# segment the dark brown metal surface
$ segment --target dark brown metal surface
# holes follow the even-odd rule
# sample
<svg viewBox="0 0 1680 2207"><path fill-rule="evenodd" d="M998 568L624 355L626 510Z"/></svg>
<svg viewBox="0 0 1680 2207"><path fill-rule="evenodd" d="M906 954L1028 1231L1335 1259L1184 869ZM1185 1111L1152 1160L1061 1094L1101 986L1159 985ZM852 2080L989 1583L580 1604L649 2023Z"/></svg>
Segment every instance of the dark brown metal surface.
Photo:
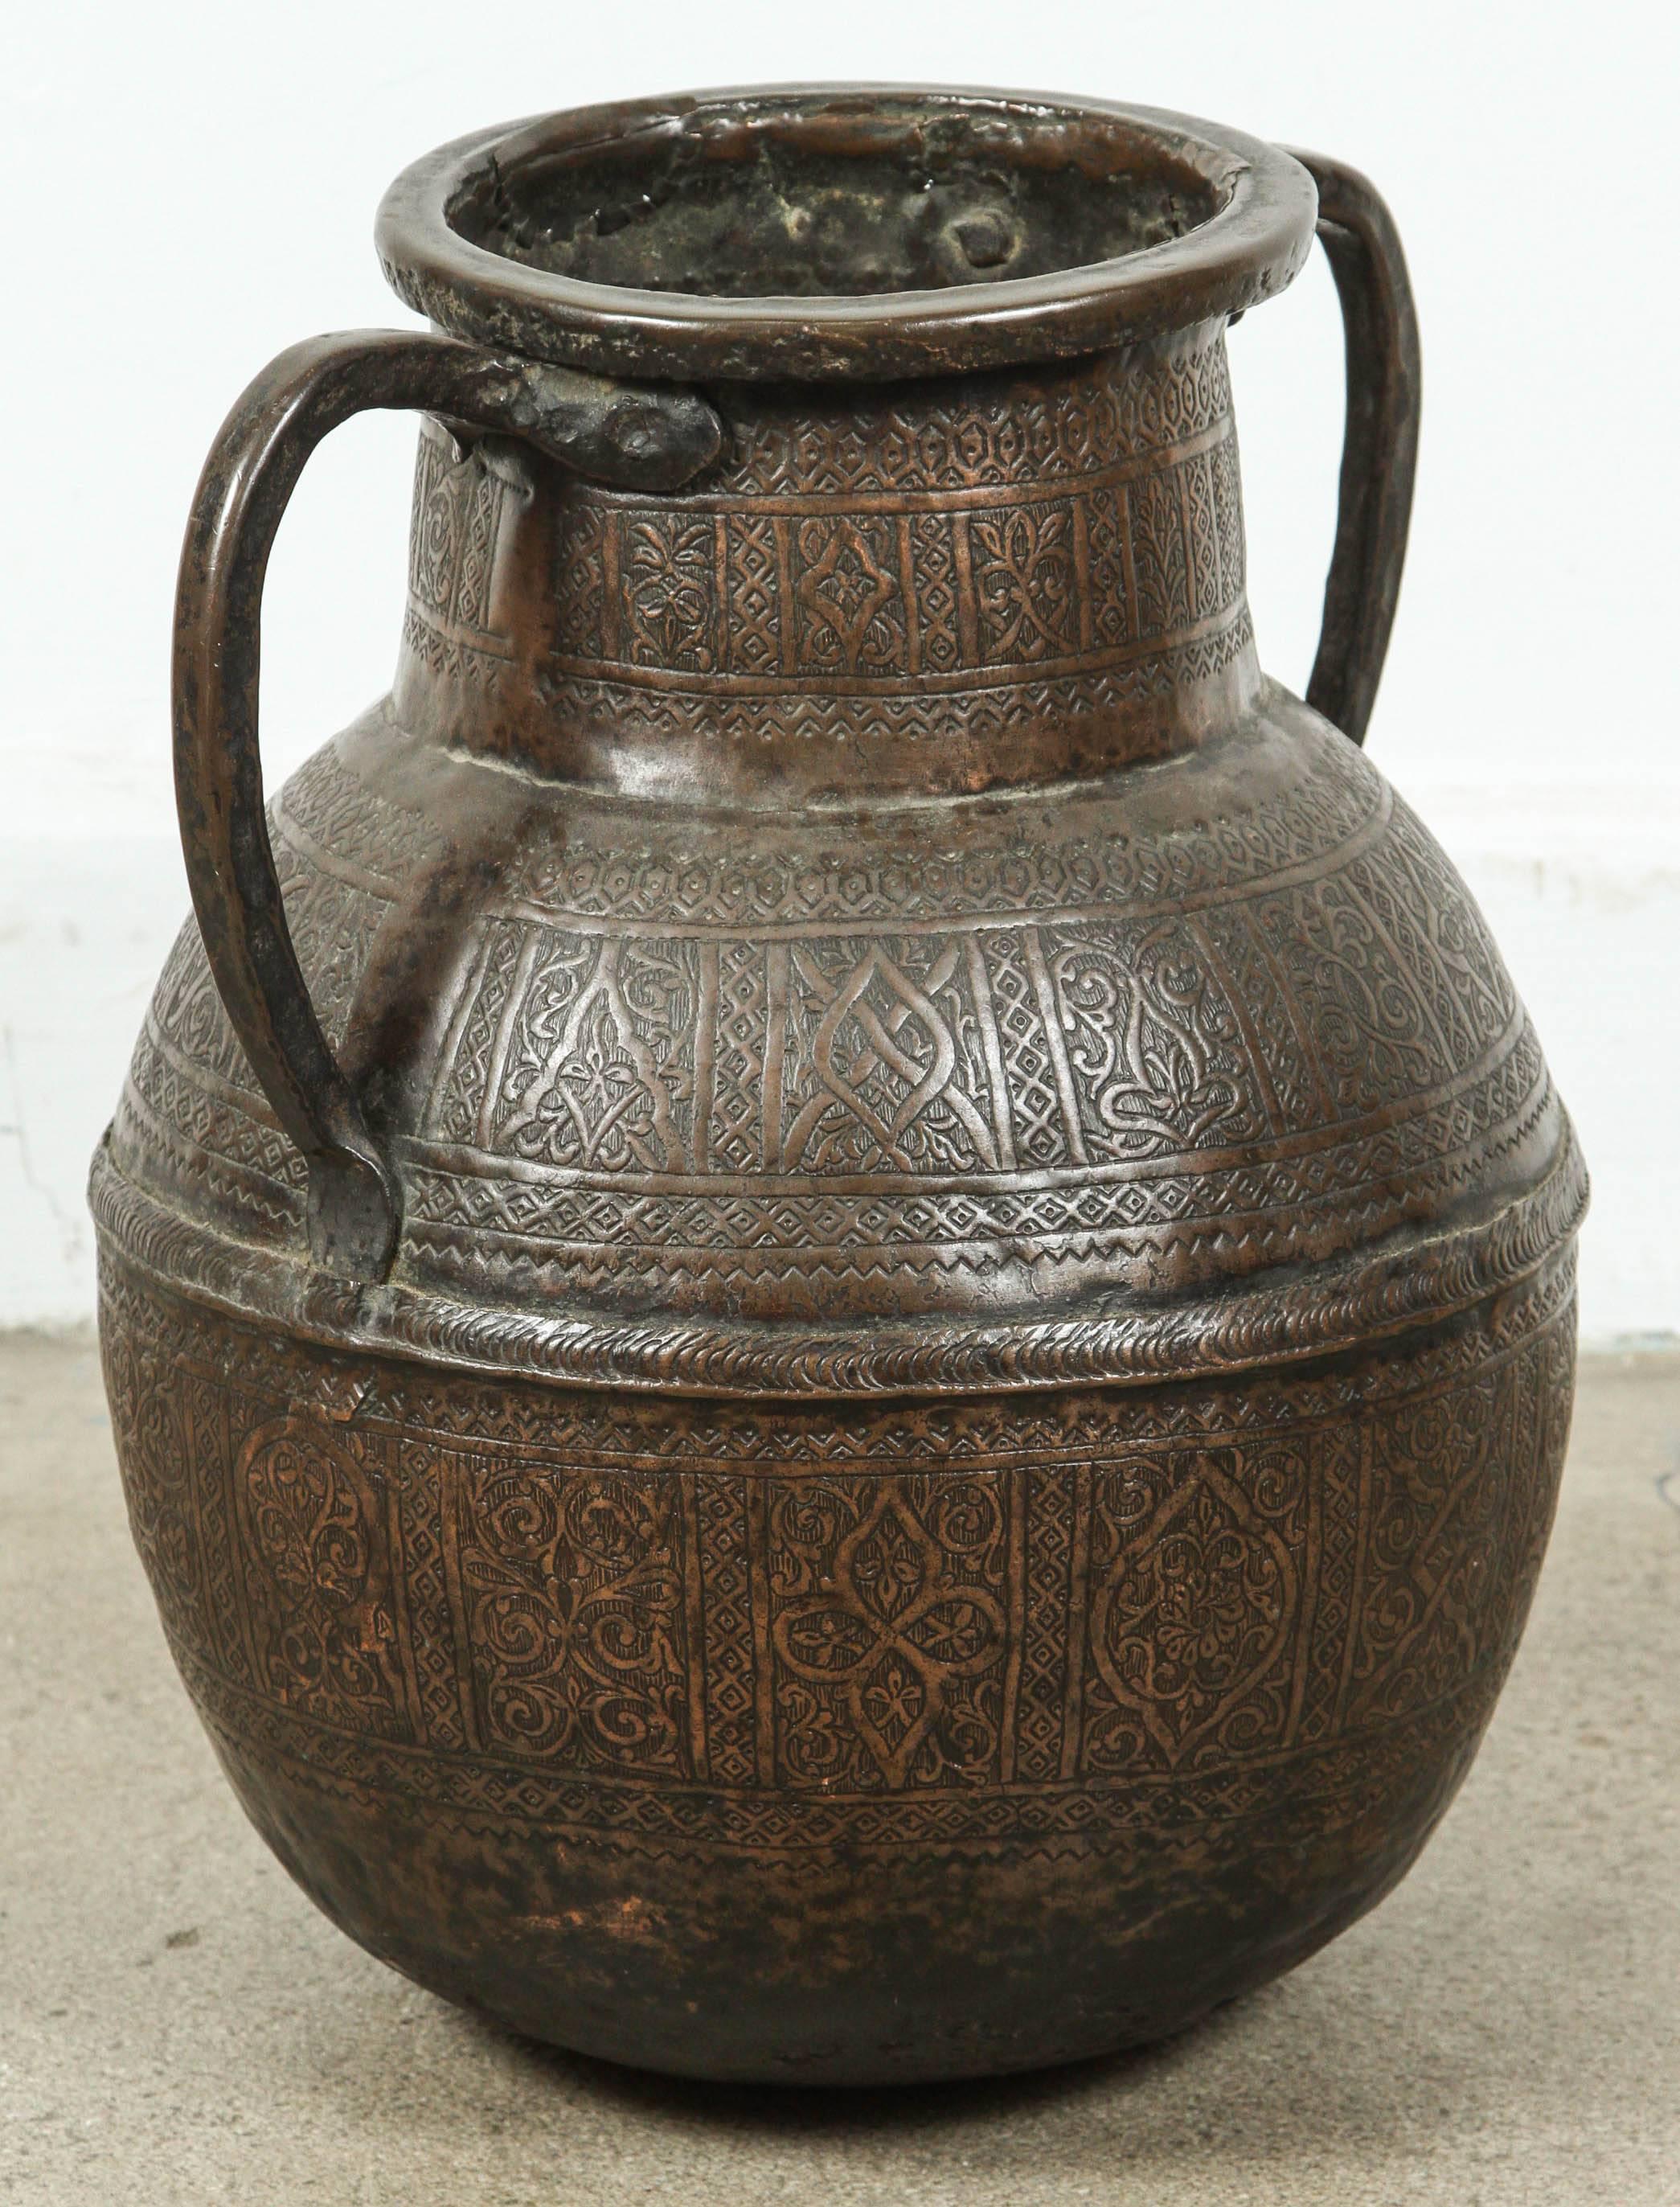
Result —
<svg viewBox="0 0 1680 2207"><path fill-rule="evenodd" d="M224 1000L271 1104L310 1166L310 1239L314 1258L338 1277L380 1278L395 1254L399 1188L327 1050L292 950L264 821L258 731L260 601L269 551L290 495L314 446L343 420L367 409L427 409L474 430L517 437L586 475L655 490L672 490L716 456L721 432L714 414L693 394L631 390L541 364L498 358L443 338L366 332L308 340L282 354L242 395L211 451L196 491L177 591L174 691L176 794L189 886Z"/></svg>
<svg viewBox="0 0 1680 2207"><path fill-rule="evenodd" d="M1161 2035L1305 1958L1402 1875L1468 1766L1520 1632L1549 1524L1568 1424L1574 1323L1570 1267L1551 1265L1460 1327L1278 1380L775 1409L477 1379L446 1367L318 1351L222 1319L112 1257L101 1314L110 1396L134 1525L182 1673L241 1800L282 1860L337 1923L424 1984L543 2038L691 2075L796 2082L912 2081L1068 2060Z"/></svg>
<svg viewBox="0 0 1680 2207"><path fill-rule="evenodd" d="M691 380L884 380L1071 358L1245 310L1285 288L1310 250L1315 208L1312 181L1289 156L1239 131L1165 111L1016 93L832 86L746 88L577 109L487 130L428 153L396 180L379 210L378 246L388 278L406 302L457 335L609 373ZM791 268L804 272L792 296L760 296Z"/></svg>
<svg viewBox="0 0 1680 2207"><path fill-rule="evenodd" d="M647 104L491 135L410 170L381 217L397 280L467 338L371 334L297 347L251 386L212 452L183 561L177 664L177 779L195 908L161 983L93 1180L112 1410L135 1529L183 1675L253 1819L336 1922L421 1981L546 2037L697 2075L837 2080L966 2074L1093 2052L1170 2031L1322 1944L1401 1875L1462 1775L1516 1640L1547 1528L1568 1422L1581 1160L1528 1019L1451 865L1358 749L1393 619L1416 443L1416 331L1393 226L1364 180L1311 157L1349 332L1348 457L1313 699L1346 715L1345 734L1261 674L1249 620L1225 320L1292 272L1312 229L1312 185L1288 157L1181 118L1002 96L820 92ZM393 692L261 808L255 701L261 571L287 494L319 437L362 404L424 407L402 655ZM665 374L680 358L701 390L589 383L568 362Z"/></svg>
<svg viewBox="0 0 1680 2207"><path fill-rule="evenodd" d="M1396 608L1412 508L1421 402L1421 359L1418 328L1402 245L1388 209L1368 180L1345 165L1308 153L1296 153L1318 187L1318 231L1337 286L1346 332L1347 422L1336 542L1327 582L1320 643L1306 693L1308 703L1356 743L1363 744Z"/></svg>

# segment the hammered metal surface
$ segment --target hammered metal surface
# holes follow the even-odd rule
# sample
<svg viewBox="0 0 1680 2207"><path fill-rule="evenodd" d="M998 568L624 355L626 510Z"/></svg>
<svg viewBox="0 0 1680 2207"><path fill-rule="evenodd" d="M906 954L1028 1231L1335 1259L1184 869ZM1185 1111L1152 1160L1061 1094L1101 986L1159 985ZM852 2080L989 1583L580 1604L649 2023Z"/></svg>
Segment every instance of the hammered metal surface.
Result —
<svg viewBox="0 0 1680 2207"><path fill-rule="evenodd" d="M1551 1519L1573 1389L1573 1274L1565 1265L1453 1335L1290 1381L839 1409L660 1403L465 1378L296 1349L197 1311L112 1261L101 1313L109 1388L132 1520L181 1669L242 1799L292 1870L344 1928L427 1984L565 2043L702 2075L896 2080L1068 2058L1174 2027L1322 1944L1399 1875L1457 1785L1516 1646Z"/></svg>
<svg viewBox="0 0 1680 2207"><path fill-rule="evenodd" d="M1581 1163L1532 1028L1474 903L1429 834L1348 738L1260 673L1250 621L1223 313L1292 266L1306 172L1270 154L1270 221L1199 290L1188 232L1160 248L1178 326L1080 360L960 374L916 338L918 380L830 390L750 378L620 414L693 432L674 474L567 472L565 450L428 420L421 435L402 658L392 694L296 774L270 809L271 839L299 976L276 954L275 882L203 826L240 798L202 763L216 639L193 629L183 691L195 888L248 1058L189 921L161 978L94 1181L108 1388L133 1525L182 1673L253 1821L335 1922L421 1982L541 2037L698 2076L862 2082L1017 2068L1157 2037L1312 1953L1401 1877L1462 1777L1516 1643L1548 1528L1569 1417ZM1322 676L1361 733L1397 590L1416 424L1414 332L1388 216L1363 182L1320 163L1354 347L1389 332L1349 452L1405 451L1384 495L1345 497ZM381 404L446 368L461 391L510 372L431 338L304 348L284 392L338 375ZM231 691L254 758L254 630ZM1113 263L1106 314L1148 277L1144 253ZM719 374L740 376L726 306L716 302ZM338 1083L323 1116L300 1065ZM1160 135L1157 181L1192 141ZM235 429L266 435L261 390Z"/></svg>

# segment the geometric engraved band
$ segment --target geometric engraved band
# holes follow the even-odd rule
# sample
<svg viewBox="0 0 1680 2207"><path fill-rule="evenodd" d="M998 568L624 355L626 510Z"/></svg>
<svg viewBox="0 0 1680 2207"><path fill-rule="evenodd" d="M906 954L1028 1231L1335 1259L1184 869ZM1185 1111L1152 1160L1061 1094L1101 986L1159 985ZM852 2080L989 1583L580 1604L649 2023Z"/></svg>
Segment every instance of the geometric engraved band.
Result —
<svg viewBox="0 0 1680 2207"><path fill-rule="evenodd" d="M1341 1340L1356 1309L1386 1325L1455 1307L1540 1261L1579 1215L1580 1169L1533 1034L1476 910L1431 838L1344 740L1320 725L1295 737L1290 771L1262 805L1204 813L1157 840L1070 806L1061 836L906 848L804 842L773 822L728 848L625 829L623 815L572 808L565 835L532 835L457 932L438 1043L396 1152L405 1185L405 1271L374 1313L387 1347L492 1358L589 1382L877 1390L890 1384L1025 1385L1305 1353L1318 1319ZM189 1286L201 1259L236 1307L284 1316L305 1284L290 1262L241 1265L236 1251L301 1247L302 1163L258 1094L189 924L165 970L95 1184L104 1223L160 1274ZM435 828L327 751L293 781L275 809L275 843L293 937L335 1043L363 996L375 945L445 851ZM1528 1194L1426 1242L1403 1283L1375 1245L1406 1223L1450 1218L1480 1187L1516 1182ZM1198 1313L1111 1299L1270 1270L1271 1285ZM880 1329L920 1311L931 1325L912 1348ZM667 1315L662 1326L612 1311L649 1296ZM1353 1244L1372 1252L1349 1276L1328 1269ZM872 1321L844 1341L846 1311Z"/></svg>
<svg viewBox="0 0 1680 2207"><path fill-rule="evenodd" d="M416 468L406 637L410 650L436 673L494 690L520 652L533 657L545 709L567 722L676 738L918 739L960 724L969 742L988 743L1056 721L1130 716L1143 751L1155 740L1135 712L1211 683L1252 656L1237 456L1222 340L1205 332L1157 358L1115 356L1036 385L980 386L954 399L864 400L820 431L774 398L731 394L726 454L697 492L652 502L574 480L554 496L543 613L510 610L500 583L529 496L507 465L489 466L427 428Z"/></svg>
<svg viewBox="0 0 1680 2207"><path fill-rule="evenodd" d="M603 493L569 499L563 515L553 667L563 675L634 673L650 687L684 688L705 694L890 697L912 680L931 695L1042 671L1057 675L1121 662L1147 643L1158 652L1235 610L1241 600L1241 552L1228 535L1235 511L1235 440L1227 423L1218 434L1141 469L1109 469L1074 489L1058 487L989 507L946 497L925 508L809 498L774 502L691 498L642 507Z"/></svg>
<svg viewBox="0 0 1680 2207"><path fill-rule="evenodd" d="M1560 1151L1540 1181L1488 1217L1422 1240L1402 1264L1381 1248L1206 1299L1152 1307L1124 1296L1092 1296L1078 1315L822 1325L632 1316L571 1303L538 1311L399 1281L375 1303L337 1286L282 1249L233 1241L125 1176L105 1145L94 1157L88 1198L104 1244L153 1279L194 1294L211 1307L366 1353L392 1353L589 1387L691 1391L714 1396L865 1397L948 1389L999 1393L1193 1376L1312 1358L1450 1316L1526 1280L1549 1259L1569 1254L1587 1205L1587 1176L1572 1129L1563 1119Z"/></svg>
<svg viewBox="0 0 1680 2207"><path fill-rule="evenodd" d="M589 1828L657 1845L1087 1842L1105 1833L1163 1836L1301 1796L1327 1817L1373 1753L1406 1754L1473 1724L1509 1660L1545 1535L1567 1420L1574 1311L1568 1266L1555 1267L1464 1330L1312 1377L1243 1387L878 1408L861 1424L812 1404L775 1424L751 1410L485 1385L466 1375L342 1361L228 1325L108 1261L103 1278L105 1360L130 1514L176 1653L212 1726L235 1747L328 1786L419 1797L475 1820Z"/></svg>

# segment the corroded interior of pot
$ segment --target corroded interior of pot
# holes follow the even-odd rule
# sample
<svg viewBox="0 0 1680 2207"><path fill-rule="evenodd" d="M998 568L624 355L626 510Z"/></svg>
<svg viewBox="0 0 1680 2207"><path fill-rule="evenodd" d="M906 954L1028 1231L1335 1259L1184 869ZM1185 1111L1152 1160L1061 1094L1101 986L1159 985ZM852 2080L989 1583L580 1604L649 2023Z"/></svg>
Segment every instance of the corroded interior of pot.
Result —
<svg viewBox="0 0 1680 2207"><path fill-rule="evenodd" d="M539 270L588 282L647 290L737 298L877 295L991 283L1118 260L1183 236L1218 212L1229 187L1200 170L1187 151L1101 116L1023 102L872 94L857 99L726 99L645 120L583 144L511 149L457 190L446 210L449 225L469 242Z"/></svg>

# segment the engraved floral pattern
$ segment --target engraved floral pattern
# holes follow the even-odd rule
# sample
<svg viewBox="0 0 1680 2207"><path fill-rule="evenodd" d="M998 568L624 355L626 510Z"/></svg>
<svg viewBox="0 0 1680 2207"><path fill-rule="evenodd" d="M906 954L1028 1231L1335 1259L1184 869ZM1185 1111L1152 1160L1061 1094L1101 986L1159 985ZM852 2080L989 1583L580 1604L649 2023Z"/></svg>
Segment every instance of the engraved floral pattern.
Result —
<svg viewBox="0 0 1680 2207"><path fill-rule="evenodd" d="M289 1416L258 1426L244 1442L235 1471L235 1487L243 1540L247 1594L257 1648L259 1674L279 1698L334 1723L378 1732L399 1732L404 1723L392 1592L372 1492L360 1467L314 1423Z"/></svg>
<svg viewBox="0 0 1680 2207"><path fill-rule="evenodd" d="M998 1743L995 1684L1006 1631L1001 1594L1003 1510L991 1482L966 1479L955 1482L876 1481L872 1493L821 1485L780 1492L775 1508L774 1648L782 1671L776 1702L782 1753L796 1782L905 1785L981 1779L990 1769Z"/></svg>
<svg viewBox="0 0 1680 2207"><path fill-rule="evenodd" d="M1051 967L1062 1007L1071 1062L1085 1103L1085 1136L1094 1153L1121 1159L1250 1139L1264 1126L1255 1102L1254 1072L1240 1038L1234 1013L1210 978L1205 960L1177 923L1165 922L1143 930L1059 930Z"/></svg>
<svg viewBox="0 0 1680 2207"><path fill-rule="evenodd" d="M551 956L523 1010L507 1066L507 1101L498 1122L498 1139L517 1155L545 1157L556 1163L656 1171L685 1169L687 1159L673 1105L689 1084L668 1072L675 1036L692 1016L692 986L681 963L607 936Z"/></svg>
<svg viewBox="0 0 1680 2207"><path fill-rule="evenodd" d="M1284 1381L878 1405L863 1417L820 1403L780 1409L499 1383L416 1365L350 1364L180 1304L107 1255L101 1317L118 1450L140 1548L195 1691L233 1709L239 1727L350 1783L523 1818L804 1846L818 1833L859 1840L1169 1832L1315 1785L1342 1752L1406 1754L1412 1731L1496 1684L1514 1646L1540 1561L1567 1434L1574 1319L1569 1267L1557 1267L1462 1328Z"/></svg>
<svg viewBox="0 0 1680 2207"><path fill-rule="evenodd" d="M1097 1549L1103 1562L1091 1606L1091 1644L1095 1672L1087 1755L1096 1767L1216 1759L1282 1737L1288 1705L1285 1651L1297 1613L1307 1476L1302 1458L1280 1450L1239 1457L1230 1450L1211 1450L1168 1463L1145 1458L1109 1472L1098 1487Z"/></svg>
<svg viewBox="0 0 1680 2207"><path fill-rule="evenodd" d="M1244 658L1253 642L1242 593L1241 514L1222 342L1173 357L1057 369L1037 390L1017 386L953 401L937 393L827 400L820 422L762 392L725 400L732 451L684 499L680 511L570 485L562 509L553 587L549 701L562 713L629 720L649 734L709 741L770 733L864 739L933 737L949 727L955 695L966 729L979 742L1095 714L1114 721L1180 688L1216 681ZM929 695L918 685L930 676L950 687Z"/></svg>
<svg viewBox="0 0 1680 2207"><path fill-rule="evenodd" d="M617 1479L537 1479L475 1468L464 1482L460 1540L475 1701L484 1739L505 1749L558 1763L679 1773L689 1767L682 1699L687 1660L681 1643L679 1580L669 1501L637 1482Z"/></svg>
<svg viewBox="0 0 1680 2207"><path fill-rule="evenodd" d="M627 625L628 657L631 663L679 668L698 673L710 673L717 664L714 631L712 532L705 523L689 523L664 515L648 514L637 517L628 528L621 558Z"/></svg>
<svg viewBox="0 0 1680 2207"><path fill-rule="evenodd" d="M987 656L1005 664L1032 663L1078 648L1077 577L1073 557L1073 507L1071 502L1037 511L1025 508L975 517L971 525L973 566Z"/></svg>

